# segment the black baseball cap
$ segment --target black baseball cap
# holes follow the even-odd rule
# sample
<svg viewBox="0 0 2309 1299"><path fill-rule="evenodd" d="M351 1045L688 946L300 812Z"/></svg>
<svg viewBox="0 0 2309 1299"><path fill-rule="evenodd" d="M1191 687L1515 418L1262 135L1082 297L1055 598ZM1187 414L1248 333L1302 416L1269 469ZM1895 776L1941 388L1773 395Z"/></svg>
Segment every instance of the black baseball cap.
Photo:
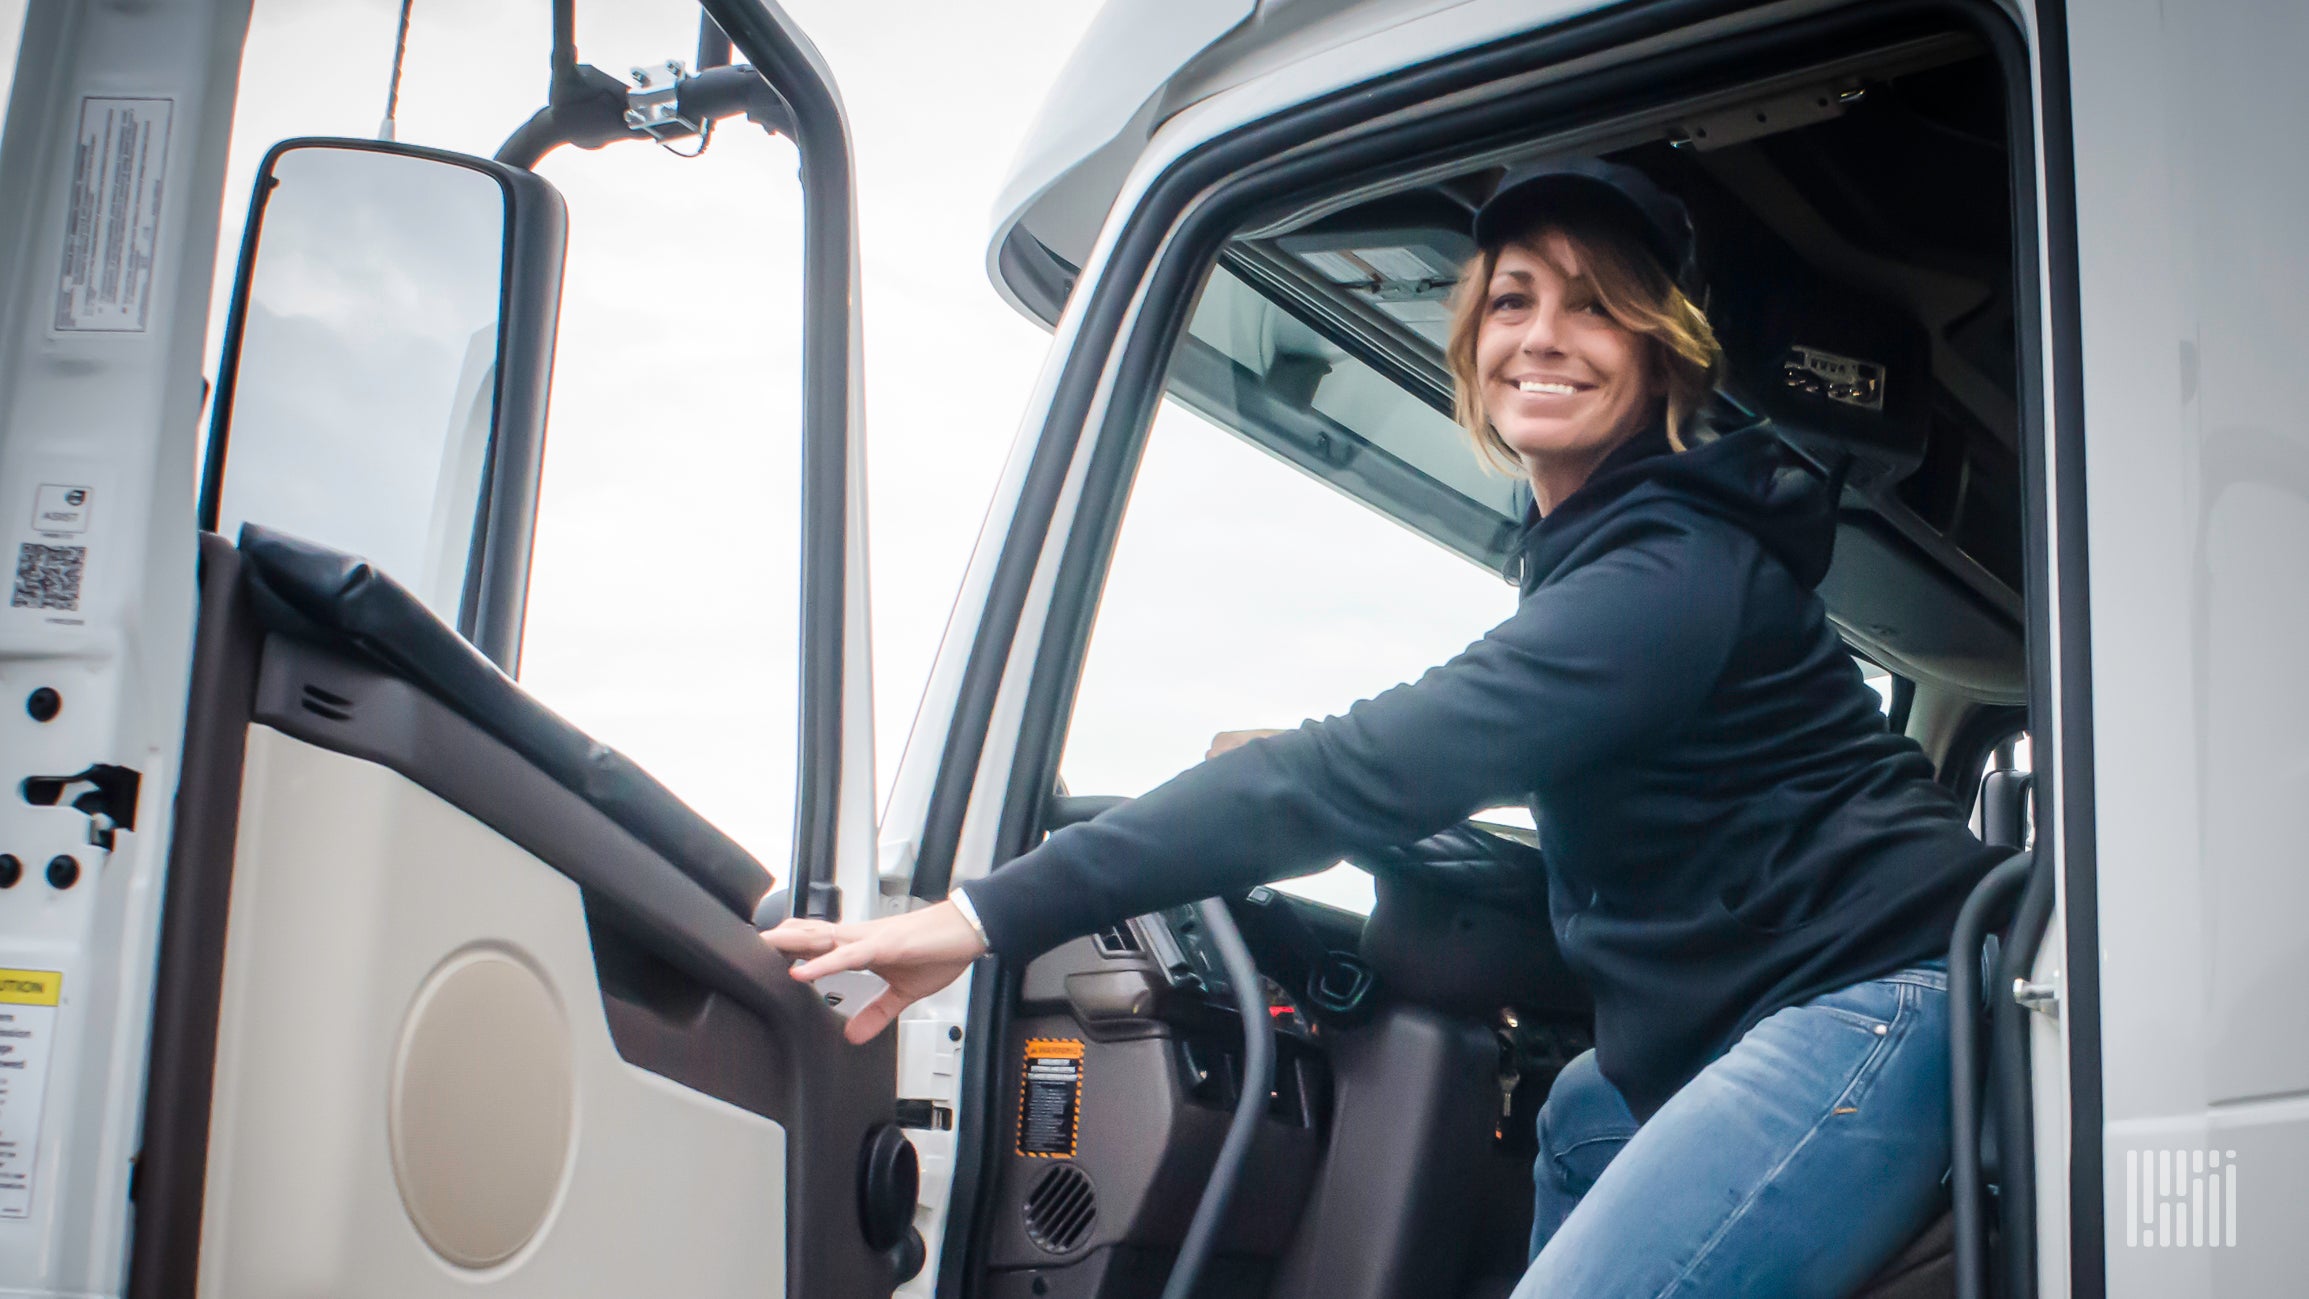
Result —
<svg viewBox="0 0 2309 1299"><path fill-rule="evenodd" d="M1472 233L1479 246L1493 250L1522 232L1552 208L1571 205L1607 211L1623 219L1678 284L1688 292L1696 291L1698 278L1693 228L1685 207L1635 168L1590 157L1554 158L1511 168L1474 216Z"/></svg>

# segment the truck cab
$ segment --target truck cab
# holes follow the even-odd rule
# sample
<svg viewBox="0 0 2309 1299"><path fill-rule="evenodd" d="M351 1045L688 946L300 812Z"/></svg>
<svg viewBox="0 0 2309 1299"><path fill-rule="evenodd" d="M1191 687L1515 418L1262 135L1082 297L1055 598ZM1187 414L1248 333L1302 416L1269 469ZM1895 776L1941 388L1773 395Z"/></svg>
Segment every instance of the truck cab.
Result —
<svg viewBox="0 0 2309 1299"><path fill-rule="evenodd" d="M985 252L993 291L1052 334L886 799L874 794L858 224L848 128L831 72L796 22L764 0L703 0L696 61L617 78L577 58L569 0L556 0L548 100L490 158L403 141L294 136L268 152L250 195L224 186L249 6L169 0L29 10L0 146L0 497L15 573L0 640L0 1290L43 1295L559 1294L1138 1295L1321 1296L1506 1295L1525 1265L1536 1108L1593 1028L1589 994L1557 954L1528 817L1483 812L1442 857L1381 850L1210 904L1133 918L1020 964L989 959L863 1048L841 1034L870 987L797 984L758 933L787 916L856 920L921 907L1192 762L1212 731L1297 722L1414 675L1509 612L1528 487L1489 470L1453 421L1443 333L1475 209L1515 164L1575 152L1637 167L1693 212L1709 314L1730 360L1712 426L1769 428L1839 492L1835 562L1820 591L1860 670L2006 861L1973 896L1950 953L1956 1126L1946 1213L1862 1291L1877 1296L2268 1293L2300 1270L2308 1053L2285 996L2309 963L2293 931L2309 701L2288 654L2309 630L2297 298L2309 279L2285 216L2302 201L2300 17L2274 6L1973 0L1830 4L1207 0L1100 12L1012 163ZM796 719L795 782L791 851L750 846L523 685L522 638L557 336L586 304L562 284L570 210L536 165L552 148L702 147L714 125L787 139L801 175ZM250 210L238 263L211 255L227 204ZM229 279L232 308L211 351L209 290Z"/></svg>

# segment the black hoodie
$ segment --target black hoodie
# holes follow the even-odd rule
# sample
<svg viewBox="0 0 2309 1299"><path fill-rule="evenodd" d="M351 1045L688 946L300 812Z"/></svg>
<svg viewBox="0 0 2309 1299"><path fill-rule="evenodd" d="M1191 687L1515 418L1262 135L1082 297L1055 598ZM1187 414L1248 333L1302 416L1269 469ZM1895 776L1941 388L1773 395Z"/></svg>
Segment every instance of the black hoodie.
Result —
<svg viewBox="0 0 2309 1299"><path fill-rule="evenodd" d="M1815 593L1834 544L1833 500L1767 431L1740 432L1676 455L1656 428L1625 445L1524 536L1523 597L1514 615L1449 662L1336 716L1228 752L1089 822L1061 830L1005 868L966 887L996 952L1021 958L1129 916L1315 870L1356 852L1415 842L1484 808L1529 798L1548 870L1551 918L1564 956L1595 996L1597 1062L1639 1116L1646 1116L1768 1013L1946 952L1957 909L1997 855L1975 839L1915 743L1893 733Z"/></svg>

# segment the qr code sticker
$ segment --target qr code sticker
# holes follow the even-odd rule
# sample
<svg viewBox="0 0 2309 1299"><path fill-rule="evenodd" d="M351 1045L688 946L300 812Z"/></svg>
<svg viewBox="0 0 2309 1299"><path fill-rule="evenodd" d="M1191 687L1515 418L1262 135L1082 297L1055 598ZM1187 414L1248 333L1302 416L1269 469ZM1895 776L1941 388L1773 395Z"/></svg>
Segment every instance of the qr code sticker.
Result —
<svg viewBox="0 0 2309 1299"><path fill-rule="evenodd" d="M25 542L21 545L12 586L11 607L73 611L79 607L87 550L86 546L53 546Z"/></svg>

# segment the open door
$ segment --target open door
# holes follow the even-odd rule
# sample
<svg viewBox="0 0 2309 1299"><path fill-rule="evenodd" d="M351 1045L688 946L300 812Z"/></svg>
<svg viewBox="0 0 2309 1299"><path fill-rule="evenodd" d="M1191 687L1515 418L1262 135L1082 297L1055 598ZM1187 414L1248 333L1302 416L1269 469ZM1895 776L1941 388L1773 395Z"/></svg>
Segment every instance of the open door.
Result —
<svg viewBox="0 0 2309 1299"><path fill-rule="evenodd" d="M848 1048L831 998L793 981L757 934L780 898L813 915L870 903L872 823L850 170L846 126L821 62L783 16L755 2L705 6L752 68L718 68L709 88L796 141L806 189L800 794L793 861L761 863L640 768L537 702L514 679L559 292L562 222L559 196L523 167L389 144L298 140L267 158L244 252L204 482L198 627L164 906L129 1289L134 1296L885 1294L920 1267L913 1152L896 1126L892 1040ZM273 298L364 284L323 264L347 251L416 283L409 349L339 348L349 374L390 382L337 382L311 329L282 328ZM640 139L696 128L678 118L633 127Z"/></svg>

